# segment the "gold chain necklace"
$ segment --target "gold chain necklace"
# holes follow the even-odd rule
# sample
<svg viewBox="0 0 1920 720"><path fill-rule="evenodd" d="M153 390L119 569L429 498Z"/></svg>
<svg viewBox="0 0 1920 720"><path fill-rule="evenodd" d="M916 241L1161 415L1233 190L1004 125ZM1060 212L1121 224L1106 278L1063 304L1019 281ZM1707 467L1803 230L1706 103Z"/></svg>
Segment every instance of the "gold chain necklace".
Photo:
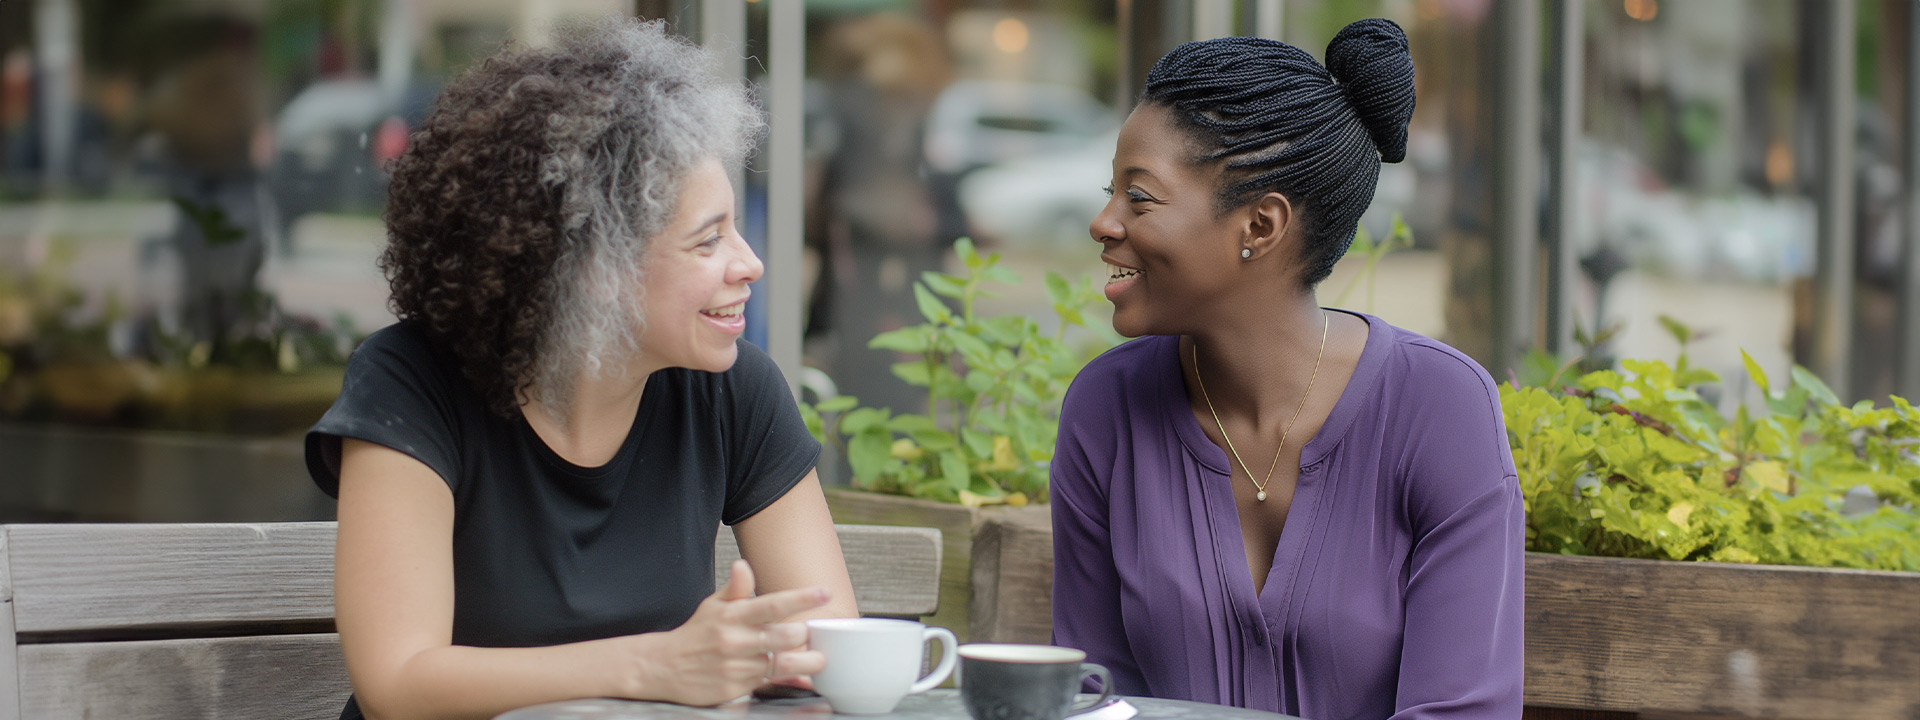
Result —
<svg viewBox="0 0 1920 720"><path fill-rule="evenodd" d="M1268 497L1265 489L1281 455L1291 431L1310 394L1323 357L1330 324L1330 318L1323 309L1323 337L1313 370L1307 387L1292 417L1284 429L1279 447L1263 481L1253 481L1253 473L1238 454L1226 432L1206 391L1198 363L1198 343L1194 342L1192 353L1196 381L1212 416L1233 457L1240 465L1256 488L1256 500L1263 502Z"/></svg>

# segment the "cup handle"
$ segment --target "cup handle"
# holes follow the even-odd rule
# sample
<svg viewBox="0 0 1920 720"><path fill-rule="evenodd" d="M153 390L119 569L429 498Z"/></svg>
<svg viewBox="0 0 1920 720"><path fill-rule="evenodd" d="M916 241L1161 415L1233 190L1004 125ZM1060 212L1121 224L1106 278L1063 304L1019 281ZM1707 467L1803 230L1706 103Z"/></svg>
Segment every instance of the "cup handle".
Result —
<svg viewBox="0 0 1920 720"><path fill-rule="evenodd" d="M928 627L923 630L923 646L927 640L937 638L941 641L942 653L940 661L929 675L912 685L907 694L921 694L943 683L953 670L957 660L957 642L955 637L948 629L937 627Z"/></svg>
<svg viewBox="0 0 1920 720"><path fill-rule="evenodd" d="M1069 708L1069 715L1076 715L1104 706L1113 696L1113 683L1108 669L1101 665L1094 663L1082 663L1080 675L1075 687L1084 687L1084 681L1090 677L1099 677L1101 681L1101 689L1099 697L1084 704L1075 704Z"/></svg>

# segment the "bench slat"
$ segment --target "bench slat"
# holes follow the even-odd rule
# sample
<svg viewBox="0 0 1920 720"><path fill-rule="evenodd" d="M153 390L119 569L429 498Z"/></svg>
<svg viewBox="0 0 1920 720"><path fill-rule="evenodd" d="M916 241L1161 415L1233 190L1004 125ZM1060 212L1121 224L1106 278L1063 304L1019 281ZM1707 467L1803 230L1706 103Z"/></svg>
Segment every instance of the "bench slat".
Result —
<svg viewBox="0 0 1920 720"><path fill-rule="evenodd" d="M0 598L14 598L15 633L85 632L220 625L261 625L330 620L333 616L332 577L335 528L334 522L245 524L81 524L13 525L0 527L12 578L0 573ZM939 532L933 529L842 525L837 527L862 612L890 615L928 615L936 609L940 550ZM722 576L737 552L731 532L722 531L716 541L716 574Z"/></svg>
<svg viewBox="0 0 1920 720"><path fill-rule="evenodd" d="M846 559L858 606L862 614L924 617L937 612L939 581L942 559L941 532L931 528L879 526L836 524L843 555ZM731 532L721 531L716 547L715 587L724 587L732 560L739 557L737 546Z"/></svg>
<svg viewBox="0 0 1920 720"><path fill-rule="evenodd" d="M337 718L350 690L336 634L88 643L58 643L21 646L21 717L48 720L99 718L170 720L177 718L282 718L324 720Z"/></svg>
<svg viewBox="0 0 1920 720"><path fill-rule="evenodd" d="M333 522L245 524L39 524L6 526L17 633L227 622L231 623L322 620L332 619L332 559L335 531Z"/></svg>
<svg viewBox="0 0 1920 720"><path fill-rule="evenodd" d="M8 553L7 534L4 527L0 527L0 720L20 720L17 655Z"/></svg>

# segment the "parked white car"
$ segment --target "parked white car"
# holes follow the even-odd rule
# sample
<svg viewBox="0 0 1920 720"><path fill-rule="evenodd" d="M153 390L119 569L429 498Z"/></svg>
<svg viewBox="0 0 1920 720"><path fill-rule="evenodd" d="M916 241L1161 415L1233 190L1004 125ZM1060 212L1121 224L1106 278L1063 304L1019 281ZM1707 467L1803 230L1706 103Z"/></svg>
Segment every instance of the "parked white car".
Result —
<svg viewBox="0 0 1920 720"><path fill-rule="evenodd" d="M1119 121L1111 109L1078 88L1051 84L978 81L959 81L948 86L935 101L927 120L925 150L928 163L934 172L955 175L1020 158L1076 149L1092 138L1117 128Z"/></svg>
<svg viewBox="0 0 1920 720"><path fill-rule="evenodd" d="M984 241L1036 247L1069 245L1090 239L1089 225L1107 201L1103 190L1110 181L1113 153L1118 130L1080 141L1079 146L986 167L969 174L960 184L959 199L974 232Z"/></svg>

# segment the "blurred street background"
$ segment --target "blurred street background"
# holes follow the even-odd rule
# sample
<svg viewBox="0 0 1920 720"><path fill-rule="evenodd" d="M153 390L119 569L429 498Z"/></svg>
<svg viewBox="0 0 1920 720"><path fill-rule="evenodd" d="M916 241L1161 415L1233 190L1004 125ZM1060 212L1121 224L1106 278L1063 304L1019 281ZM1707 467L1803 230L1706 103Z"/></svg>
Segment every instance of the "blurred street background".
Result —
<svg viewBox="0 0 1920 720"><path fill-rule="evenodd" d="M1501 380L1559 356L1674 359L1679 353L1728 379L1726 403L1750 401L1740 351L1775 373L1806 364L1849 400L1920 395L1914 211L1914 2L1880 0L806 0L799 27L776 22L773 0L0 0L0 522L79 520L232 521L330 519L332 503L306 481L298 438L331 402L345 357L360 337L392 321L376 259L384 241L385 162L401 153L443 84L508 41L539 45L554 22L621 14L668 19L677 30L724 48L765 98L782 98L769 46L783 36L802 42L805 70L796 91L802 132L773 136L743 177L743 232L769 256L769 281L797 283L800 308L768 307L758 291L749 336L809 366L808 386L911 412L925 395L889 374L894 353L866 348L873 334L919 321L911 285L924 271L954 269L953 242L968 236L1022 277L982 310L1050 318L1045 272L1105 282L1088 224L1105 200L1114 136L1152 60L1182 41L1228 34L1270 34L1319 56L1342 25L1362 17L1390 17L1409 31L1420 85L1406 163L1386 166L1363 229L1384 241L1403 220L1412 240L1377 259L1351 255L1320 289L1323 304L1362 310L1461 347ZM800 193L801 222L768 211L784 182ZM783 151L800 165L773 167Z"/></svg>

